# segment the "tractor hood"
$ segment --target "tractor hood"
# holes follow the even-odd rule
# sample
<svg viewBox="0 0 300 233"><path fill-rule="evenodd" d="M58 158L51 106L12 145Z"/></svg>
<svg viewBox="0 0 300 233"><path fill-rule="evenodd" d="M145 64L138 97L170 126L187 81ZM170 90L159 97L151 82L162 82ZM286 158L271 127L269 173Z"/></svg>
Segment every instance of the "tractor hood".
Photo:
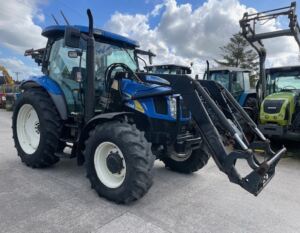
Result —
<svg viewBox="0 0 300 233"><path fill-rule="evenodd" d="M122 79L122 92L126 95L131 98L132 97L144 96L151 95L166 95L166 94L171 92L171 87L159 85L160 84L158 84L138 83L134 81L127 79Z"/></svg>
<svg viewBox="0 0 300 233"><path fill-rule="evenodd" d="M283 126L289 124L291 121L291 117L295 110L295 98L297 94L294 92L279 92L270 95L266 97L262 103L260 111L260 120L262 124L269 123L274 123Z"/></svg>

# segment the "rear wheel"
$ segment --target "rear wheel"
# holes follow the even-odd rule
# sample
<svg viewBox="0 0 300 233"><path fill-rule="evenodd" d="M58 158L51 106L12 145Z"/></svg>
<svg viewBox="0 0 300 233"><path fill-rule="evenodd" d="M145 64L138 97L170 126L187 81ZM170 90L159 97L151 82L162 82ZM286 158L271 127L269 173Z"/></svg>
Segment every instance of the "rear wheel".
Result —
<svg viewBox="0 0 300 233"><path fill-rule="evenodd" d="M31 89L24 92L20 97L15 107L13 115L13 122L12 126L13 132L13 137L18 154L23 162L28 166L35 168L41 168L50 166L59 161L59 158L53 154L58 150L60 132L61 134L62 124L56 109L49 96L46 92L40 89Z"/></svg>
<svg viewBox="0 0 300 233"><path fill-rule="evenodd" d="M206 152L200 148L195 150L188 152L184 155L178 154L176 152L172 152L168 157L162 158L162 160L167 168L169 168L174 171L182 173L190 173L195 172L204 167L207 163L210 157L210 155Z"/></svg>
<svg viewBox="0 0 300 233"><path fill-rule="evenodd" d="M85 144L84 156L86 161L87 175L91 183L92 188L101 196L118 203L128 203L136 200L140 198L148 191L152 184L152 169L155 158L151 152L150 147L150 143L148 143L143 134L133 125L123 122L112 121L97 126L91 133Z"/></svg>

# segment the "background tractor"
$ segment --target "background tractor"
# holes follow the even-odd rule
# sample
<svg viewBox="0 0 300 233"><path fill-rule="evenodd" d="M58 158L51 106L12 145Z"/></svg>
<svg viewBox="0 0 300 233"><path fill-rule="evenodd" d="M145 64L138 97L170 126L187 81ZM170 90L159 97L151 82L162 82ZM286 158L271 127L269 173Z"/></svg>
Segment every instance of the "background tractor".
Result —
<svg viewBox="0 0 300 233"><path fill-rule="evenodd" d="M172 64L163 64L159 65L153 65L145 66L145 70L149 73L164 74L191 74L191 68L187 66Z"/></svg>
<svg viewBox="0 0 300 233"><path fill-rule="evenodd" d="M292 2L290 6L263 12L252 14L245 13L243 17L240 21L240 25L242 29L242 34L251 45L257 52L259 56L260 70L260 76L257 85L257 93L260 106L259 123L259 127L263 133L269 137L278 137L296 140L300 140L299 125L299 120L300 116L298 116L299 102L299 67L281 67L265 69L266 50L262 41L263 39L275 38L283 36L293 36L300 48L300 28L297 21L296 8L296 2ZM289 25L287 29L283 29L274 31L262 32L257 32L256 25L261 24L269 20L276 18L280 16L287 16L289 21Z"/></svg>
<svg viewBox="0 0 300 233"><path fill-rule="evenodd" d="M251 88L250 83L250 76L251 70L235 67L217 67L215 68L211 68L206 71L203 78L205 80L211 80L215 81L219 83L227 89L239 103L248 113L252 119L256 120L258 115L258 104L256 92L255 88Z"/></svg>
<svg viewBox="0 0 300 233"><path fill-rule="evenodd" d="M76 157L79 165L85 164L87 175L92 187L101 196L119 203L127 203L141 198L151 187L153 162L156 158L162 160L169 169L184 173L194 172L205 166L211 154L219 169L226 174L231 182L238 184L250 193L257 195L275 175L275 167L286 149L283 148L276 153L271 150L269 142L228 91L218 84L212 81L195 80L186 75L152 74L139 71L136 53L137 42L113 33L93 28L93 17L88 9L89 27L56 25L45 28L42 33L48 40L46 47L42 49L25 51L25 55L31 55L34 60L42 66L43 76L30 78L21 84L22 93L18 100L14 109L12 129L15 146L22 161L27 165L34 168L48 167L59 161L60 157ZM247 140L235 114L240 115L248 124L256 138L252 143ZM247 160L251 172L243 178L235 167L237 160ZM264 151L266 158L262 163L256 157L258 151ZM71 147L71 154L63 153L66 146Z"/></svg>
<svg viewBox="0 0 300 233"><path fill-rule="evenodd" d="M266 91L267 95L262 104L260 111L260 127L263 133L273 137L277 137L300 141L300 66L291 66L287 67L277 67L266 69L267 88Z"/></svg>

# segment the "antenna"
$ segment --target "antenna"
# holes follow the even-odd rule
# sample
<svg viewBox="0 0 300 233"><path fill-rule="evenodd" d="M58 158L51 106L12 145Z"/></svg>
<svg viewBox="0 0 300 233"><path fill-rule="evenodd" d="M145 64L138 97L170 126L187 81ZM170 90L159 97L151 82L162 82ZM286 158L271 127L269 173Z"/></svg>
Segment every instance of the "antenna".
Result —
<svg viewBox="0 0 300 233"><path fill-rule="evenodd" d="M70 25L62 10L60 10L60 12L64 20L68 26Z"/></svg>
<svg viewBox="0 0 300 233"><path fill-rule="evenodd" d="M51 15L56 24L59 25L59 24L54 15L52 13Z"/></svg>

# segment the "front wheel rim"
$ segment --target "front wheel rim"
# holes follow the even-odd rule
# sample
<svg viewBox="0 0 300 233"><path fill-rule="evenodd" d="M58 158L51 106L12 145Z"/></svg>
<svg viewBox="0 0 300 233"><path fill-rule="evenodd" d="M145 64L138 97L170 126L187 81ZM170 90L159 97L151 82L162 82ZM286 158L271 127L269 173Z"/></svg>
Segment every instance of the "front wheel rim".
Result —
<svg viewBox="0 0 300 233"><path fill-rule="evenodd" d="M123 183L125 179L126 173L126 164L125 159L122 152L119 148L118 146L111 142L103 142L96 148L94 156L94 163L95 169L97 176L99 179L106 187L111 188L116 188L120 187ZM117 153L122 160L122 164L123 166L119 173L112 173L109 169L107 164L107 160L108 156L112 153Z"/></svg>
<svg viewBox="0 0 300 233"><path fill-rule="evenodd" d="M170 158L174 160L175 161L179 162L183 162L187 160L191 157L192 153L192 150L191 149L189 150L184 153L177 153L176 151L172 151L170 155Z"/></svg>
<svg viewBox="0 0 300 233"><path fill-rule="evenodd" d="M39 118L36 111L35 110L32 105L28 104L24 104L20 109L18 113L16 126L17 128L17 133L18 141L23 151L27 154L32 154L37 150L40 140L40 125Z"/></svg>

